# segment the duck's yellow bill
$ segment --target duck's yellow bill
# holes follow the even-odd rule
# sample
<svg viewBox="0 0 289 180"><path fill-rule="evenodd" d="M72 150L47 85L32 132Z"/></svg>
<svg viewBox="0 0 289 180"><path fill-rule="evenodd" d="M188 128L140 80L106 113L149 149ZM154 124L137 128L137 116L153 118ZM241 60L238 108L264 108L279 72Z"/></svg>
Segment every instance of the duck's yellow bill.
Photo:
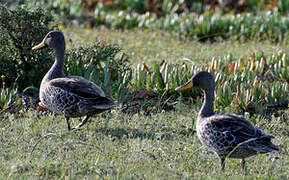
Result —
<svg viewBox="0 0 289 180"><path fill-rule="evenodd" d="M32 50L38 50L44 47L45 47L45 41L44 39L41 43L33 47Z"/></svg>
<svg viewBox="0 0 289 180"><path fill-rule="evenodd" d="M189 81L185 84L181 86L176 88L175 91L180 91L192 88L193 86L193 81L191 80Z"/></svg>

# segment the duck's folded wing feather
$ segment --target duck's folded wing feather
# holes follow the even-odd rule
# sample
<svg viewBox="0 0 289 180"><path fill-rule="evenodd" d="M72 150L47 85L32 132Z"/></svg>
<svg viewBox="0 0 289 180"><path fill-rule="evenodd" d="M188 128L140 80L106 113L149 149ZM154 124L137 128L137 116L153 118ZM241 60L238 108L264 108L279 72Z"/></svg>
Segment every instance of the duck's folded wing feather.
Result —
<svg viewBox="0 0 289 180"><path fill-rule="evenodd" d="M67 76L69 77L61 78L57 78L50 81L49 84L51 86L58 87L62 89L84 98L88 98L88 99L92 98L92 99L101 97L105 98L107 96L106 95L100 87L93 83L81 77L77 76Z"/></svg>
<svg viewBox="0 0 289 180"><path fill-rule="evenodd" d="M228 114L222 114L224 115L219 115L213 116L211 121L210 122L211 125L216 129L217 129L223 133L229 133L233 135L238 138L240 138L238 140L242 142L252 138L272 138L274 137L266 134L261 130L257 127L253 125L250 121L246 120L245 118L234 115Z"/></svg>

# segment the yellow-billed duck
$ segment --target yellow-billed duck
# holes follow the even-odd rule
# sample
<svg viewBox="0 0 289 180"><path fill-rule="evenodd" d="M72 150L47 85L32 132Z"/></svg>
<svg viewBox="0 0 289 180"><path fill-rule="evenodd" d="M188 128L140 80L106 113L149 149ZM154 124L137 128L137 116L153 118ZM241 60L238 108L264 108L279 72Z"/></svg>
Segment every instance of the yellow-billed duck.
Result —
<svg viewBox="0 0 289 180"><path fill-rule="evenodd" d="M204 93L204 102L198 115L196 125L197 135L201 142L218 155L221 160L221 166L223 171L225 167L225 158L237 158L242 160L242 168L245 169L245 158L258 154L273 152L280 152L280 148L272 143L271 140L273 136L265 134L262 130L255 126L248 120L242 117L232 114L216 114L214 110L214 94L215 84L214 77L210 73L203 71L197 73L185 84L177 88L176 91L180 91L196 87L201 88Z"/></svg>
<svg viewBox="0 0 289 180"><path fill-rule="evenodd" d="M101 88L92 82L87 80L82 77L78 76L66 76L63 68L65 49L65 40L64 36L61 31L51 31L46 35L41 43L37 45L32 48L34 50L38 50L46 46L50 47L54 50L56 55L56 59L54 63L50 69L46 74L43 79L41 83L39 95L40 100L41 104L45 106L56 114L63 114L67 122L68 130L71 130L69 118L74 117L80 117L85 116L81 123L80 123L72 129L76 129L84 125L88 120L91 115L97 114L110 109L116 106L109 96L107 96Z"/></svg>

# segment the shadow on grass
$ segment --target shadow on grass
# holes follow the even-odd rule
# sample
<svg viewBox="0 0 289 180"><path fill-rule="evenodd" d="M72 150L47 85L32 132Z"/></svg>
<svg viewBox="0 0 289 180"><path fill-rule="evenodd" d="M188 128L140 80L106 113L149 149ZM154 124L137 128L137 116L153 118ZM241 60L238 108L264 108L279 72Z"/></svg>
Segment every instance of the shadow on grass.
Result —
<svg viewBox="0 0 289 180"><path fill-rule="evenodd" d="M96 133L101 133L105 135L109 135L117 138L120 139L125 136L129 138L138 138L142 139L161 140L173 140L175 136L180 136L178 135L185 136L192 136L195 132L195 131L191 129L181 130L176 131L176 132L171 129L167 129L164 131L157 131L147 130L133 129L113 128L101 128L96 130Z"/></svg>

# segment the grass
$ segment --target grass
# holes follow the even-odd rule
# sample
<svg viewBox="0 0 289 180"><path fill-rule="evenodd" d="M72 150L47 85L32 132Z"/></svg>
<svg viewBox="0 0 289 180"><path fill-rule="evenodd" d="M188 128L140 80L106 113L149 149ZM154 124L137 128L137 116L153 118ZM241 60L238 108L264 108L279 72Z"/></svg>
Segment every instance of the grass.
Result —
<svg viewBox="0 0 289 180"><path fill-rule="evenodd" d="M160 61L164 59L168 60L168 62L175 62L184 60L185 59L189 59L196 63L202 63L206 60L210 61L213 56L218 58L229 54L233 54L237 58L249 56L254 52L264 52L264 55L271 55L277 50L281 50L285 52L289 52L289 44L273 44L268 41L259 42L255 41L244 42L240 41L218 41L214 43L202 43L194 40L184 39L175 35L161 31L144 30L120 31L109 30L101 28L97 29L85 29L73 27L66 29L60 28L64 30L66 37L71 37L67 44L68 44L68 48L71 47L76 46L81 43L86 43L93 42L98 39L113 43L119 44L130 56L134 65L144 62L151 64L155 61Z"/></svg>
<svg viewBox="0 0 289 180"><path fill-rule="evenodd" d="M37 112L29 111L23 117L7 116L1 120L1 155L0 177L19 178L60 178L73 177L77 179L84 177L95 177L107 179L119 178L124 179L160 179L191 178L227 178L243 176L239 160L228 159L225 173L220 171L219 159L205 148L197 138L194 125L197 114L197 105L191 108L179 103L176 107L176 111L161 113L150 116L146 116L141 113L133 115L127 115L120 113L118 109L108 113L92 118L90 123L77 132L67 132L66 123L63 116L44 116ZM269 178L285 179L289 177L289 160L288 153L289 149L288 120L288 118L274 118L269 124L264 118L256 123L267 132L276 136L274 142L282 147L284 154L259 155L248 159L247 168L247 174L244 178L249 177L258 179ZM74 124L78 123L76 118Z"/></svg>
<svg viewBox="0 0 289 180"><path fill-rule="evenodd" d="M198 179L289 179L289 133L289 109L277 112L278 116L272 116L271 120L256 118L255 123L266 132L275 136L273 142L281 146L283 154L276 154L260 155L249 158L247 162L247 173L242 172L239 160L227 159L226 172L221 172L219 159L197 140L195 128L195 120L201 104L201 99L197 103L189 106L179 102L175 105L175 111L163 112L148 116L142 112L132 115L122 113L120 109L116 109L98 116L91 118L91 122L76 132L68 132L64 116L47 115L33 110L16 114L7 114L0 118L0 179L80 179L84 177L91 179ZM212 44L179 39L178 37L158 31L128 31L122 32L105 30L77 29L73 28L65 31L66 36L73 39L67 40L68 48L99 38L118 44L130 53L134 65L144 61L151 63L157 60L166 59L171 62L185 58L191 59L198 63L202 63L213 56L219 56L230 53L237 57L247 56L255 51L262 51L269 54L275 49L287 50L288 46L284 45L274 45L267 42L250 42L243 44L239 42L220 42ZM72 121L75 126L78 122L77 118ZM230 106L225 112L231 112Z"/></svg>

